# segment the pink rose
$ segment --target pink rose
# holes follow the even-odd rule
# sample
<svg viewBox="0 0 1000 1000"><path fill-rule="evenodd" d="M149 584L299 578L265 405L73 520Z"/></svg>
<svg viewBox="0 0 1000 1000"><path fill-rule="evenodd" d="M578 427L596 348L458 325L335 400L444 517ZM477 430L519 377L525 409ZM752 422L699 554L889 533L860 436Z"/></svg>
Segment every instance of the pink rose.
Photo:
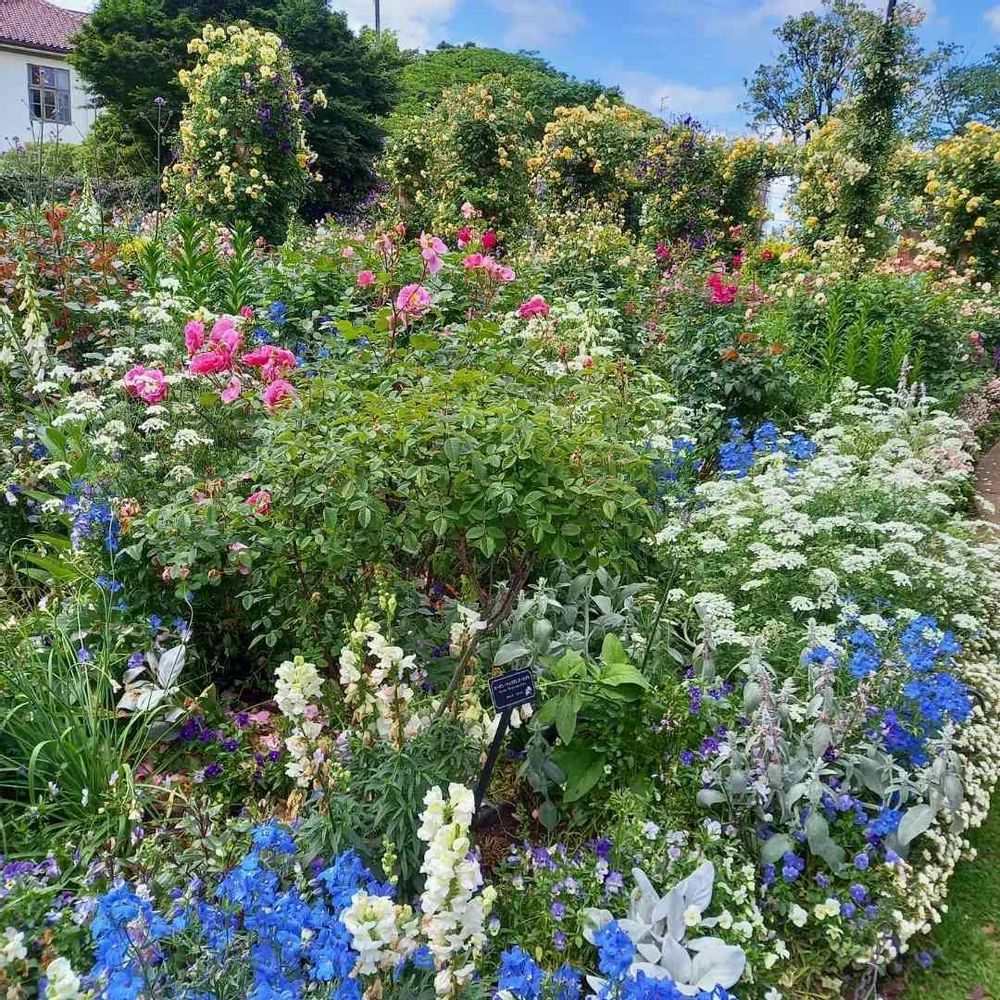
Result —
<svg viewBox="0 0 1000 1000"><path fill-rule="evenodd" d="M477 213L475 208L470 202L466 201L461 207L461 212L464 218L467 220L474 218Z"/></svg>
<svg viewBox="0 0 1000 1000"><path fill-rule="evenodd" d="M264 391L262 398L268 409L274 412L283 401L294 398L295 392L294 387L289 383L283 379L279 378L270 383Z"/></svg>
<svg viewBox="0 0 1000 1000"><path fill-rule="evenodd" d="M184 333L185 338L185 342L189 356L197 352L203 345L205 341L204 332L204 324L196 320L192 320L186 325Z"/></svg>
<svg viewBox="0 0 1000 1000"><path fill-rule="evenodd" d="M342 250L342 257L345 259L351 259L355 254L354 248L350 246L344 246Z"/></svg>
<svg viewBox="0 0 1000 1000"><path fill-rule="evenodd" d="M586 369L592 368L594 363L591 356L587 355L582 358L581 363L582 367Z"/></svg>
<svg viewBox="0 0 1000 1000"><path fill-rule="evenodd" d="M255 314L254 307L247 305L240 308L240 315L245 319L252 319Z"/></svg>
<svg viewBox="0 0 1000 1000"><path fill-rule="evenodd" d="M488 251L495 249L498 243L498 239L495 233L491 230L486 230L481 237L481 242L484 249Z"/></svg>
<svg viewBox="0 0 1000 1000"><path fill-rule="evenodd" d="M242 392L242 383L239 377L233 376L227 385L220 394L221 399L225 404L230 404L236 401L240 396Z"/></svg>
<svg viewBox="0 0 1000 1000"><path fill-rule="evenodd" d="M269 491L263 490L253 491L246 499L245 502L257 515L265 516L269 513L272 496Z"/></svg>
<svg viewBox="0 0 1000 1000"><path fill-rule="evenodd" d="M168 393L168 386L163 372L157 369L147 369L141 365L137 365L124 374L123 381L124 386L129 395L140 399L148 405L158 404L164 400Z"/></svg>
<svg viewBox="0 0 1000 1000"><path fill-rule="evenodd" d="M480 253L474 253L465 257L462 262L464 267L471 269L482 267L486 258Z"/></svg>
<svg viewBox="0 0 1000 1000"><path fill-rule="evenodd" d="M231 360L229 353L223 350L213 349L197 355L189 361L189 370L197 374L214 374L224 371L229 367Z"/></svg>
<svg viewBox="0 0 1000 1000"><path fill-rule="evenodd" d="M463 226L458 230L456 240L459 248L463 248L471 242L472 238L472 232L469 226Z"/></svg>
<svg viewBox="0 0 1000 1000"><path fill-rule="evenodd" d="M527 320L535 316L547 316L550 312L550 307L542 295L539 294L534 296L522 303L518 310L520 318Z"/></svg>
<svg viewBox="0 0 1000 1000"><path fill-rule="evenodd" d="M243 355L241 360L247 365L254 367L262 367L262 376L266 381L270 382L277 378L285 372L297 366L297 358L291 351L286 348L273 345L264 345Z"/></svg>
<svg viewBox="0 0 1000 1000"><path fill-rule="evenodd" d="M375 274L370 270L365 269L360 272L357 277L357 283L360 288L365 288L375 283Z"/></svg>
<svg viewBox="0 0 1000 1000"><path fill-rule="evenodd" d="M419 284L410 284L402 288L396 297L396 309L405 319L418 317L428 309L431 303L430 294Z"/></svg>

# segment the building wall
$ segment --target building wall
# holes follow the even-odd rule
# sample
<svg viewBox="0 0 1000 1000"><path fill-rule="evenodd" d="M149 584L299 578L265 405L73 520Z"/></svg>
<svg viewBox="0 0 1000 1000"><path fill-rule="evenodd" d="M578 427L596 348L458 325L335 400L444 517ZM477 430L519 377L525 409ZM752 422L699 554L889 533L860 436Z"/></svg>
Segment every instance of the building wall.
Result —
<svg viewBox="0 0 1000 1000"><path fill-rule="evenodd" d="M90 106L90 97L81 85L77 73L64 58L32 51L0 47L0 150L10 149L17 141L28 143L38 140L43 126L45 131L45 141L52 141L58 136L60 142L78 143L86 136L97 112ZM60 125L31 121L28 100L28 64L57 67L70 70L72 124Z"/></svg>

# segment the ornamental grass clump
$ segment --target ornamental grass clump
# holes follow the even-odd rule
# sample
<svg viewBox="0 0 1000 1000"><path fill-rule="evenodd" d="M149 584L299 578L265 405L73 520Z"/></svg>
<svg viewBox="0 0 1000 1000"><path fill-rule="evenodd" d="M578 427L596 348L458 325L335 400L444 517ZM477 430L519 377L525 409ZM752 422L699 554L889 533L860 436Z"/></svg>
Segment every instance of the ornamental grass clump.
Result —
<svg viewBox="0 0 1000 1000"><path fill-rule="evenodd" d="M310 170L316 156L307 146L303 122L313 105L326 105L322 90L306 100L289 51L279 37L241 22L225 28L209 24L188 46L198 59L192 71L180 70L179 77L189 96L180 125L180 147L176 162L165 172L164 187L172 203L228 225L245 222L271 243L280 243L311 182L321 178Z"/></svg>

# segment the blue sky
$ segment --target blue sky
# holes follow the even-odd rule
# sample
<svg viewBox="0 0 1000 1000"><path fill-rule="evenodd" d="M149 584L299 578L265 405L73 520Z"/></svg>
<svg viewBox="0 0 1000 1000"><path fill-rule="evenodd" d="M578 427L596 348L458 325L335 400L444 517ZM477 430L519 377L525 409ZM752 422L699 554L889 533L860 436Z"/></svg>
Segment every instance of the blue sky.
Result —
<svg viewBox="0 0 1000 1000"><path fill-rule="evenodd" d="M399 33L404 44L430 48L442 40L538 51L559 68L580 76L622 86L629 100L654 112L694 115L710 127L731 132L742 131L746 116L736 108L743 98L742 79L774 54L773 29L787 16L819 7L819 0L381 0L383 26ZM926 45L947 40L965 45L969 58L980 57L1000 42L1000 0L920 0L926 15L919 34ZM333 7L346 9L353 25L373 22L374 0L332 0ZM63 6L86 9L89 0L58 0ZM865 0L876 8L884 7L884 0Z"/></svg>

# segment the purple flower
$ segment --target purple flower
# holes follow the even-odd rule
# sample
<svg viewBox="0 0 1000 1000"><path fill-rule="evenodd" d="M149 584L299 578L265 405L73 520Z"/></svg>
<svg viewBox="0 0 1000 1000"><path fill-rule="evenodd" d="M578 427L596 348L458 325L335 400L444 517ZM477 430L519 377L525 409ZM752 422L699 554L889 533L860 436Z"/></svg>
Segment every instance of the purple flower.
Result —
<svg viewBox="0 0 1000 1000"><path fill-rule="evenodd" d="M208 765L204 770L204 777L208 779L219 776L223 771L222 766L214 762Z"/></svg>
<svg viewBox="0 0 1000 1000"><path fill-rule="evenodd" d="M859 852L854 859L854 865L857 870L862 871L866 870L870 864L869 856L863 852Z"/></svg>
<svg viewBox="0 0 1000 1000"><path fill-rule="evenodd" d="M566 908L564 903L557 901L551 904L550 908L550 912L553 918L557 921L561 921L565 915Z"/></svg>
<svg viewBox="0 0 1000 1000"><path fill-rule="evenodd" d="M688 748L680 752L680 760L683 765L688 766L692 764L694 760L694 752Z"/></svg>
<svg viewBox="0 0 1000 1000"><path fill-rule="evenodd" d="M860 904L865 902L868 894L865 886L858 883L851 886L849 890L851 896L855 902Z"/></svg>

